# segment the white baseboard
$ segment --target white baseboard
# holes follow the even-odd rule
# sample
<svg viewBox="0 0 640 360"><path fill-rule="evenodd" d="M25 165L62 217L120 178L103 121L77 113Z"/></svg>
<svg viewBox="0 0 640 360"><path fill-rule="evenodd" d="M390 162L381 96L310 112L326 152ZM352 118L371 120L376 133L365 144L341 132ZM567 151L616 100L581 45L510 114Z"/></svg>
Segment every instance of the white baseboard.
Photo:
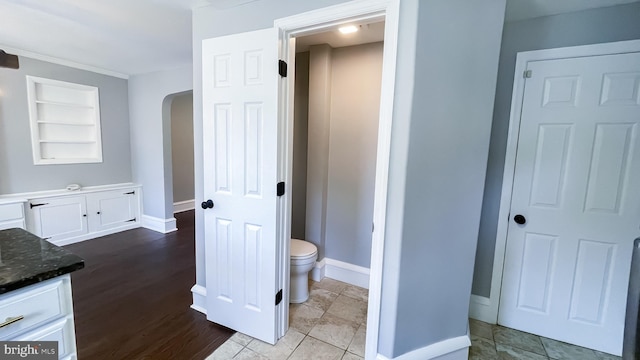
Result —
<svg viewBox="0 0 640 360"><path fill-rule="evenodd" d="M486 297L481 296L472 294L470 300L469 317L473 319L478 320L492 324L496 324L497 319L492 309L491 299Z"/></svg>
<svg viewBox="0 0 640 360"><path fill-rule="evenodd" d="M163 219L146 215L142 215L141 219L142 221L142 227L158 232L163 233L167 233L172 232L177 230L176 223L176 219L174 218L167 219Z"/></svg>
<svg viewBox="0 0 640 360"><path fill-rule="evenodd" d="M193 297L193 303L190 307L195 310L200 312L206 315L207 314L206 307L206 294L207 292L205 287L197 284L195 284L191 289Z"/></svg>
<svg viewBox="0 0 640 360"><path fill-rule="evenodd" d="M119 232L133 229L141 227L139 220L135 222L127 223L127 225L120 226L115 228L94 232L89 233L74 237L62 240L55 240L51 241L54 245L62 246L80 242L104 236Z"/></svg>
<svg viewBox="0 0 640 360"><path fill-rule="evenodd" d="M311 270L311 278L315 281L319 281L326 277L344 282L353 285L365 288L369 288L369 277L370 269L348 263L328 258L324 258L316 263L315 267Z"/></svg>
<svg viewBox="0 0 640 360"><path fill-rule="evenodd" d="M195 208L195 201L196 200L192 199L191 200L187 200L173 203L174 210L174 214L177 213L183 212L196 209Z"/></svg>
<svg viewBox="0 0 640 360"><path fill-rule="evenodd" d="M391 359L379 354L377 356L377 360L425 360L429 359L438 360L459 360L468 359L468 349L471 345L471 341L469 335L464 335L454 338L452 338L418 349L412 351Z"/></svg>

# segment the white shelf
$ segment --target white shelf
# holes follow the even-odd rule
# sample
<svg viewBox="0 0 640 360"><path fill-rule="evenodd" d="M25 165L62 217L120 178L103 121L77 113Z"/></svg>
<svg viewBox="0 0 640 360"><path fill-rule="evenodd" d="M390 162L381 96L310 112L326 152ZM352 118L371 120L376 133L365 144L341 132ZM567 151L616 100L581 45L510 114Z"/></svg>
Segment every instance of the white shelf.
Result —
<svg viewBox="0 0 640 360"><path fill-rule="evenodd" d="M40 143L51 143L70 144L92 144L97 142L94 140L39 140Z"/></svg>
<svg viewBox="0 0 640 360"><path fill-rule="evenodd" d="M95 107L91 105L72 103L68 103L52 101L38 100L36 100L35 103L38 104L52 105L57 106L70 107L77 108L92 109Z"/></svg>
<svg viewBox="0 0 640 360"><path fill-rule="evenodd" d="M91 123L75 123L71 122L53 121L48 121L38 120L37 123L40 124L56 125L75 126L94 126L97 124Z"/></svg>
<svg viewBox="0 0 640 360"><path fill-rule="evenodd" d="M38 165L51 164L93 163L102 162L102 150L100 124L99 93L97 87L35 77L27 76L27 84L34 164Z"/></svg>

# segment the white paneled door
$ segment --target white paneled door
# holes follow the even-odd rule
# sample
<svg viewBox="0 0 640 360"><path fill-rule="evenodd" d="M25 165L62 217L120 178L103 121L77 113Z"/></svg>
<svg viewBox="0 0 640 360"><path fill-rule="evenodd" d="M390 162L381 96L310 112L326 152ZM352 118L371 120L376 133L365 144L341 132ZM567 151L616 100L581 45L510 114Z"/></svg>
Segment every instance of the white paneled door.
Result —
<svg viewBox="0 0 640 360"><path fill-rule="evenodd" d="M275 28L223 37L203 40L203 123L204 197L211 201L204 211L207 305L207 319L270 343L275 343L277 326L275 298L279 289L277 271L276 212L277 151L278 37Z"/></svg>
<svg viewBox="0 0 640 360"><path fill-rule="evenodd" d="M627 290L633 240L640 235L640 106L640 53L625 54L529 62L527 68L531 73L531 78L526 79L515 168L499 316L499 323L505 326L617 355L621 354Z"/></svg>

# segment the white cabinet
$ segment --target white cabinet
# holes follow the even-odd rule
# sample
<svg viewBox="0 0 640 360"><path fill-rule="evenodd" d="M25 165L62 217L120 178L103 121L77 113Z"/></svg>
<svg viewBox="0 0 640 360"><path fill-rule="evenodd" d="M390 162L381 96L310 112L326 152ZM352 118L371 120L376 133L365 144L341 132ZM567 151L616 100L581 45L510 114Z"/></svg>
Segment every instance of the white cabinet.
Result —
<svg viewBox="0 0 640 360"><path fill-rule="evenodd" d="M87 194L87 203L89 215L89 229L93 232L101 231L139 221L138 197L136 193L136 189L126 189L124 190L119 190L99 192Z"/></svg>
<svg viewBox="0 0 640 360"><path fill-rule="evenodd" d="M70 275L66 274L55 278L4 294L0 295L0 319L20 319L0 328L0 341L58 341L58 359L76 358L76 343L75 339L71 284Z"/></svg>
<svg viewBox="0 0 640 360"><path fill-rule="evenodd" d="M27 230L57 245L64 245L117 232L139 227L140 221L141 188L135 184L130 186L123 186L99 187L77 191L67 192L63 195L58 193L30 198L26 206L27 216Z"/></svg>
<svg viewBox="0 0 640 360"><path fill-rule="evenodd" d="M60 240L84 235L88 233L86 205L85 196L69 196L49 198L34 199L29 201L29 206L32 217L31 225L29 231L42 238L54 243Z"/></svg>
<svg viewBox="0 0 640 360"><path fill-rule="evenodd" d="M0 230L12 228L25 228L24 212L23 207L23 201L16 201L18 202L6 203L0 204Z"/></svg>

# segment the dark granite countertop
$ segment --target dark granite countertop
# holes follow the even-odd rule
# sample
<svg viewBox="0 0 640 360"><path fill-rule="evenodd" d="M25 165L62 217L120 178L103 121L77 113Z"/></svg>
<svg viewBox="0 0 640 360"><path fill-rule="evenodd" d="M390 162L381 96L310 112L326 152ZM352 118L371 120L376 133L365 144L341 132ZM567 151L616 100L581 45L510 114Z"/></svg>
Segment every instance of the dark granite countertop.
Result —
<svg viewBox="0 0 640 360"><path fill-rule="evenodd" d="M78 256L63 248L50 243L22 229L15 228L6 230L0 230L0 294L6 293L24 287L84 268L84 260Z"/></svg>

